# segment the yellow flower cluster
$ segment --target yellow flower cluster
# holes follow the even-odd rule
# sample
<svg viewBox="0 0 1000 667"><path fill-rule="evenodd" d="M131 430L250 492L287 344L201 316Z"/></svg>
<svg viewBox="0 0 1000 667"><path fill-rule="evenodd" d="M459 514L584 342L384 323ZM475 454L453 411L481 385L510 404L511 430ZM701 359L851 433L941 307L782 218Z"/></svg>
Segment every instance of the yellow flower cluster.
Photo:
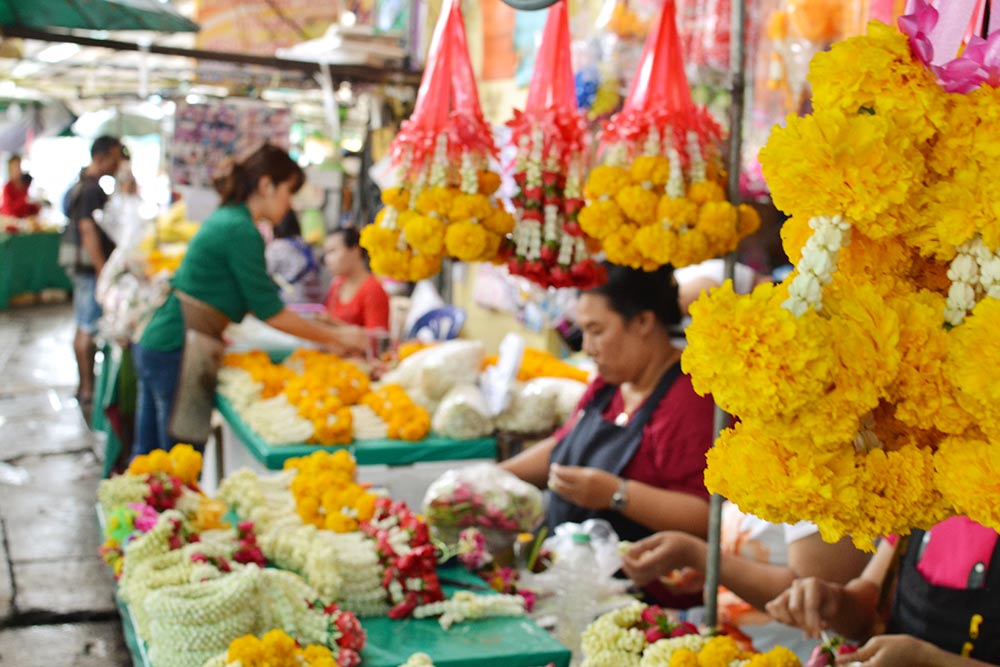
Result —
<svg viewBox="0 0 1000 667"><path fill-rule="evenodd" d="M187 485L196 485L202 468L202 454L188 444L177 444L168 453L161 449L157 449L145 455L140 455L133 459L128 468L128 474L137 476L151 473L162 472L179 479Z"/></svg>
<svg viewBox="0 0 1000 667"><path fill-rule="evenodd" d="M417 441L426 437L430 430L430 416L428 411L414 402L399 384L388 384L362 398L361 404L366 405L387 423L389 438L410 441Z"/></svg>
<svg viewBox="0 0 1000 667"><path fill-rule="evenodd" d="M694 302L683 364L698 392L710 394L741 422L723 433L708 457L706 485L768 521L814 520L827 541L850 535L858 546L871 549L877 536L929 527L950 515L963 514L1000 530L1000 386L993 370L1000 360L1000 227L993 198L1000 181L993 158L1000 153L1000 89L987 85L968 94L946 93L911 52L905 35L874 22L866 36L850 39L815 57L811 69L815 111L807 117L790 117L785 127L774 131L760 159L776 205L791 216L782 229L783 247L797 269L782 285L757 287L750 295L737 296L729 283ZM608 190L616 181L608 177L599 185Z"/></svg>
<svg viewBox="0 0 1000 667"><path fill-rule="evenodd" d="M314 433L309 442L324 445L347 444L353 440L353 420L350 406L356 404L369 390L370 383L366 374L357 366L334 355L311 350L298 350L284 363L291 367L301 367L301 374L287 381L283 392L290 404L295 405L300 415L313 423Z"/></svg>
<svg viewBox="0 0 1000 667"><path fill-rule="evenodd" d="M369 520L374 514L376 496L355 481L356 461L345 449L334 452L318 451L306 457L290 459L285 462L285 469L294 469L298 471L290 486L296 505L297 514L306 523L319 528L341 533L357 531L359 522Z"/></svg>
<svg viewBox="0 0 1000 667"><path fill-rule="evenodd" d="M747 205L734 206L725 200L725 193L719 182L708 180L692 181L681 196L670 196L667 185L671 175L671 162L664 156L640 156L628 168L609 165L598 166L589 175L585 191L588 203L580 213L579 222L584 232L600 242L610 262L648 271L668 263L679 267L700 262L736 249L739 240L759 229L760 220L755 210Z"/></svg>
<svg viewBox="0 0 1000 667"><path fill-rule="evenodd" d="M588 378L587 372L579 368L559 359L550 353L536 348L525 348L520 368L518 372L517 379L522 382L526 382L536 378L545 377L573 379L582 382L587 382ZM483 368L496 365L499 360L498 355L488 355L484 361Z"/></svg>
<svg viewBox="0 0 1000 667"><path fill-rule="evenodd" d="M233 640L230 644L227 653L227 664L237 663L243 667L339 667L330 649L320 645L310 645L304 648L300 647L294 639L281 630L271 630L260 638L253 635L246 635Z"/></svg>
<svg viewBox="0 0 1000 667"><path fill-rule="evenodd" d="M492 261L497 258L503 238L513 230L514 219L493 196L500 184L499 175L481 168L472 178L456 170L442 169L444 177L430 187L392 188L384 192L382 198L385 206L376 217L375 223L364 228L361 234L361 244L370 255L372 271L398 280L415 281L427 278L439 272L443 257L452 257L461 261Z"/></svg>
<svg viewBox="0 0 1000 667"><path fill-rule="evenodd" d="M801 663L793 652L782 646L777 646L767 653L754 653L741 650L734 639L721 635L713 638L698 652L683 648L671 653L668 667L727 667L732 664L741 664L747 667L801 667ZM648 661L644 661L642 665L646 665Z"/></svg>
<svg viewBox="0 0 1000 667"><path fill-rule="evenodd" d="M286 366L273 363L267 353L260 350L253 350L245 353L230 353L226 355L223 362L225 366L239 368L249 373L253 380L262 384L261 398L270 398L281 394L287 381L295 376L295 372Z"/></svg>

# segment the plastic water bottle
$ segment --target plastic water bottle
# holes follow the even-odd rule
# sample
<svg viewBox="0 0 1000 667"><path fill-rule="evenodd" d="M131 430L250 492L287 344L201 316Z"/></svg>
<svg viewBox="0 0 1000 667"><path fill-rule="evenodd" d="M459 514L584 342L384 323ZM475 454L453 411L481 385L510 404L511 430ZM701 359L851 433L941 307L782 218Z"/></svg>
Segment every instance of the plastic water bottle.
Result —
<svg viewBox="0 0 1000 667"><path fill-rule="evenodd" d="M599 568L590 535L585 533L577 533L572 536L571 548L556 563L560 568L559 591L561 600L556 631L557 639L573 652L573 664L578 664L582 659L580 644L581 635L594 617L595 605L594 592L599 576Z"/></svg>

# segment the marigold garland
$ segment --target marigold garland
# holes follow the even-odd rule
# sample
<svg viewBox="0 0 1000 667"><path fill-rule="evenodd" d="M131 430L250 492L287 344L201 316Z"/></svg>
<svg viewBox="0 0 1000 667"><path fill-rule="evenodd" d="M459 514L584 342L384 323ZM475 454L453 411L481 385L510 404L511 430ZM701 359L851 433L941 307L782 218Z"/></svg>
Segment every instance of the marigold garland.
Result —
<svg viewBox="0 0 1000 667"><path fill-rule="evenodd" d="M202 454L188 444L177 444L168 453L161 449L154 450L148 454L138 456L129 464L128 475L142 475L159 472L178 479L190 486L196 486L202 467Z"/></svg>
<svg viewBox="0 0 1000 667"><path fill-rule="evenodd" d="M295 500L298 515L305 523L334 532L343 533L356 531L361 521L367 521L373 516L377 497L355 482L356 461L345 449L334 452L318 451L306 457L289 459L285 463L284 468L299 471L291 481L290 489Z"/></svg>

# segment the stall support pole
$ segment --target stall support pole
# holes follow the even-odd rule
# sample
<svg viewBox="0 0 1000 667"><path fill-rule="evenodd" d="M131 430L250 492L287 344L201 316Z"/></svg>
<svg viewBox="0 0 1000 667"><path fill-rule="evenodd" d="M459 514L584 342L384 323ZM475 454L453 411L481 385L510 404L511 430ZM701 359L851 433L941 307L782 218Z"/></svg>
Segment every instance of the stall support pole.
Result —
<svg viewBox="0 0 1000 667"><path fill-rule="evenodd" d="M746 0L736 0L732 3L730 71L731 99L728 153L728 175L727 192L729 200L735 205L740 201L740 181L745 85ZM718 592L721 560L721 518L723 498L717 494L712 494L710 505L705 592L705 622L710 628L718 625ZM716 440L729 423L729 416L716 404L714 426ZM734 251L725 257L724 268L724 280L730 280L734 277L736 256Z"/></svg>

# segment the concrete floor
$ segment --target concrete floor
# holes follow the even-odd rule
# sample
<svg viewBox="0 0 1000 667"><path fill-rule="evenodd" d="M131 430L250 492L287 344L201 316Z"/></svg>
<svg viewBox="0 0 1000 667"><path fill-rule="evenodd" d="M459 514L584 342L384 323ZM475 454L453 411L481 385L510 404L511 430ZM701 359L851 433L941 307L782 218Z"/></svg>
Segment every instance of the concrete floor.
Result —
<svg viewBox="0 0 1000 667"><path fill-rule="evenodd" d="M87 427L74 397L77 379L71 344L74 327L70 305L36 306L0 311L0 665L14 667L124 667L130 664L113 599L112 577L96 553L101 541L94 510L103 446Z"/></svg>

